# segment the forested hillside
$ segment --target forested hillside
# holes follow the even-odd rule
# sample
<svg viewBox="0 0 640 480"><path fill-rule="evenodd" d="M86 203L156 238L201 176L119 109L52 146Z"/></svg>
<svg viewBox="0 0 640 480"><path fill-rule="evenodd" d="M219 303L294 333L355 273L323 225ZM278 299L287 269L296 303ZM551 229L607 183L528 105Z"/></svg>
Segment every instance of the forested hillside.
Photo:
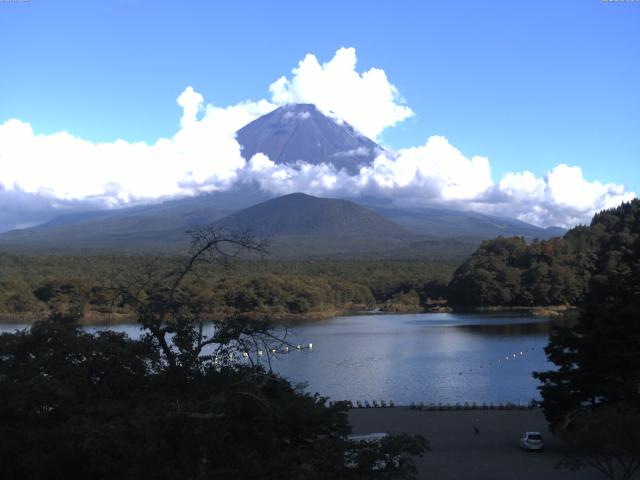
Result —
<svg viewBox="0 0 640 480"><path fill-rule="evenodd" d="M443 296L456 264L431 261L235 261L229 269L219 265L200 265L190 288L200 296L212 314L221 315L248 313L283 318L294 316L323 316L378 307L394 311L419 311L429 297ZM0 254L0 319L7 321L23 321L45 316L51 308L63 311L73 308L82 312L85 322L126 321L131 319L132 307L122 303L118 296L118 288L171 272L183 259L179 257L108 255L101 256L33 255Z"/></svg>
<svg viewBox="0 0 640 480"><path fill-rule="evenodd" d="M586 294L590 281L594 275L606 275L607 270L626 267L616 259L624 257L640 234L640 200L636 199L615 209L602 211L594 216L590 226L579 226L569 231L563 237L527 244L522 237L500 238L483 242L477 251L462 265L457 269L448 288L448 298L451 304L462 306L515 306L579 304Z"/></svg>
<svg viewBox="0 0 640 480"><path fill-rule="evenodd" d="M581 302L593 277L625 266L616 259L623 258L640 231L640 200L634 200L615 209L604 211L596 215L589 226L576 227L560 238L528 243L521 237L499 238L485 242L460 266L451 261L419 260L408 261L338 260L291 261L277 260L238 260L228 269L213 265L201 265L192 288L201 294L212 314L227 315L250 313L280 318L325 316L363 309L380 308L387 311L422 311L429 298L446 297L452 305L460 307L492 306L576 305ZM115 287L149 276L169 272L181 261L181 257L150 255L31 255L0 253L0 318L5 321L31 320L47 314L51 308L62 310L74 308L82 312L86 321L126 321L132 310L118 299Z"/></svg>

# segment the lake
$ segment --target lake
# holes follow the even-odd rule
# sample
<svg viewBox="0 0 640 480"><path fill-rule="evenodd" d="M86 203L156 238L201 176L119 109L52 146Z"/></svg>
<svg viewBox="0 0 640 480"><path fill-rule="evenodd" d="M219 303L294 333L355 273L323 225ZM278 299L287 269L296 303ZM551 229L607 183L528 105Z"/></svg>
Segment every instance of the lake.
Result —
<svg viewBox="0 0 640 480"><path fill-rule="evenodd" d="M537 382L531 375L531 371L552 369L543 352L553 321L547 318L502 312L465 314L453 313L402 314L386 314L347 316L295 327L290 333L292 343L313 344L312 350L296 350L272 358L273 369L295 382L308 382L307 390L327 396L334 400L392 400L397 404L408 404L412 402L439 403L475 402L480 403L527 403L533 398L538 399ZM137 337L140 331L137 325L117 325L109 328ZM0 325L0 331L14 330L16 325ZM87 327L92 332L99 327Z"/></svg>
<svg viewBox="0 0 640 480"><path fill-rule="evenodd" d="M519 314L477 314L431 313L410 315L376 315L341 317L319 324L303 326L294 331L295 342L314 344L312 351L293 352L273 362L273 368L294 381L307 381L311 392L317 391L334 399L367 400L393 400L397 405L423 401L427 403L502 402L527 403L533 398L540 398L536 388L538 383L531 375L531 371L551 369L543 350L547 343L552 324L550 319Z"/></svg>

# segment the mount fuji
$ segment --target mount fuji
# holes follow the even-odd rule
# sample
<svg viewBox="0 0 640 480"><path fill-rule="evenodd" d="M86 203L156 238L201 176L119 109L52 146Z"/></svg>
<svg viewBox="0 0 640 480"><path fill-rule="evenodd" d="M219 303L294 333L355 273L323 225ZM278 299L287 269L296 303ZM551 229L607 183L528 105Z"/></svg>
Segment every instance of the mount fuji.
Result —
<svg viewBox="0 0 640 480"><path fill-rule="evenodd" d="M110 210L81 211L56 217L38 226L0 234L0 248L7 250L44 249L103 250L146 250L150 248L173 251L184 248L188 240L184 233L193 224L239 225L274 238L274 256L308 256L387 256L392 251L403 257L437 255L443 245L459 246L456 255L471 251L483 240L501 235L543 239L564 234L561 228L541 228L518 220L436 207L420 208L401 208L386 200L366 198L345 200L317 198L301 194L285 196L274 200L276 195L263 190L255 183L239 183L228 190L154 204ZM247 161L257 153L263 153L276 164L296 166L301 162L315 165L328 164L354 175L386 151L344 121L323 113L312 104L292 104L282 106L242 127L235 136Z"/></svg>

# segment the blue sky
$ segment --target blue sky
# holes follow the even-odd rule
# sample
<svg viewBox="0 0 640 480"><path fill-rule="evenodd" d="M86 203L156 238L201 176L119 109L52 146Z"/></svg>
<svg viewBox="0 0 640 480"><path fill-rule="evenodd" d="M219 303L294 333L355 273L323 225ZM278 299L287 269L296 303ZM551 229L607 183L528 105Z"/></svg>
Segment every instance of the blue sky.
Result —
<svg viewBox="0 0 640 480"><path fill-rule="evenodd" d="M209 103L224 107L246 100L269 98L269 85L282 75L291 76L291 71L308 52L314 54L321 63L329 61L341 46L356 48L359 73L374 67L382 68L415 115L383 131L378 140L395 149L421 145L432 135L442 135L466 156L487 156L496 181L508 172L530 171L540 178L559 163L580 166L586 180L623 184L628 191L640 192L640 2L570 1L489 1L481 2L401 1L388 2L350 1L294 2L290 1L176 2L131 0L86 2L33 0L0 4L0 123L13 118L29 123L37 135L65 131L92 142L118 140L153 142L176 133L182 112L175 99L189 85Z"/></svg>

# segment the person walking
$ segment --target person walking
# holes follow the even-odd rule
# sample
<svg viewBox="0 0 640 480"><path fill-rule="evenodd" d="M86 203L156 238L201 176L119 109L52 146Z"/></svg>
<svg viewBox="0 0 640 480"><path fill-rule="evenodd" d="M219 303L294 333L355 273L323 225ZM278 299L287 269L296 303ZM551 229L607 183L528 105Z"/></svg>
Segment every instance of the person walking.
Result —
<svg viewBox="0 0 640 480"><path fill-rule="evenodd" d="M476 418L474 426L474 433L475 435L479 435L479 420Z"/></svg>

